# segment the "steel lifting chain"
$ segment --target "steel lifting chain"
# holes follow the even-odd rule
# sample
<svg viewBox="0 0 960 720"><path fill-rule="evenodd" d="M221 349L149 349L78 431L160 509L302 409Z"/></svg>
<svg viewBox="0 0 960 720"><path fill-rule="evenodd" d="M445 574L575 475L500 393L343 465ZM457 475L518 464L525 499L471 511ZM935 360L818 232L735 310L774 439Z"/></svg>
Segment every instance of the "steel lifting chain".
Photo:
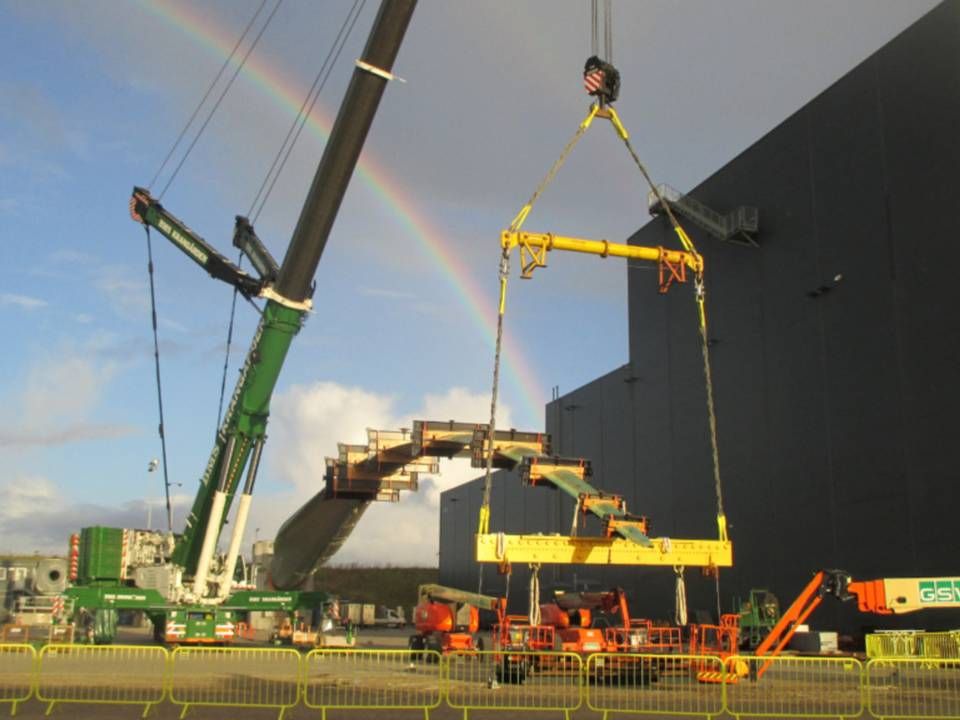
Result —
<svg viewBox="0 0 960 720"><path fill-rule="evenodd" d="M708 420L717 511L718 534L721 541L728 541L727 523L723 503L719 458L718 437L711 364L709 353L709 341L705 305L705 289L702 266L695 277L695 296L697 304L701 350L707 402ZM644 165L630 143L629 136L617 117L613 109L609 108L611 119L635 163L666 214L676 235L687 252L698 254L691 240L678 221L667 199L653 181ZM713 567L718 617L721 613L719 578L719 569Z"/></svg>
<svg viewBox="0 0 960 720"><path fill-rule="evenodd" d="M705 306L705 288L702 268L695 277L695 293L697 305L704 377L706 389L709 430L720 540L728 540L725 514L723 505L719 458L718 437L711 364L709 354L709 342ZM618 121L614 123L630 154L667 216L684 249L689 253L698 254L691 240L678 221L669 202L652 179L633 147L625 130L621 131L622 126Z"/></svg>
<svg viewBox="0 0 960 720"><path fill-rule="evenodd" d="M498 312L493 371L488 442L487 449L483 497L479 515L478 534L485 534L489 532L490 505L492 485L492 473L496 426L496 416L499 388L499 375L502 351L502 344L507 288L510 266L510 249L504 248L500 258L498 274L499 286ZM600 107L593 105L587 117L579 126L576 132L530 198L510 224L509 232L519 232L533 206L556 175L577 143L588 128ZM478 593L483 594L483 566L481 562L479 570Z"/></svg>
<svg viewBox="0 0 960 720"><path fill-rule="evenodd" d="M678 239L686 252L699 256L692 241L678 221L669 202L654 182L630 142L628 133L611 104L603 108L598 103L591 106L590 111L536 190L511 223L507 232L518 233L537 200L558 172L574 147L592 123L593 119L603 110L602 116L610 120L651 190L664 210ZM722 542L728 540L726 519L723 503L719 456L717 425L705 305L705 285L702 267L695 276L695 297L697 304L700 340L705 381L709 429L716 501L719 538ZM479 514L478 533L485 534L489 533L489 524L493 458L495 442L495 421L499 387L499 377L510 253L509 248L504 248L499 263L499 295L497 329L495 347L491 407L483 498ZM484 565L480 564L478 592L482 592ZM719 595L719 573L716 573L717 590Z"/></svg>

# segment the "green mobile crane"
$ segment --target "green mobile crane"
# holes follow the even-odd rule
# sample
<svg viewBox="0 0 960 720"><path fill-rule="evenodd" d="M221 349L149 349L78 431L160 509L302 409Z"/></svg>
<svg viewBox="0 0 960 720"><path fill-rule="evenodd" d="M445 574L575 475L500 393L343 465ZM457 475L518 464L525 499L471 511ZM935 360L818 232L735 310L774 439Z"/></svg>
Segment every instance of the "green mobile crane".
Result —
<svg viewBox="0 0 960 720"><path fill-rule="evenodd" d="M327 599L323 593L256 591L232 592L233 578L264 442L271 396L292 341L310 309L315 272L372 121L417 0L384 0L351 80L283 262L278 266L245 217L237 217L233 242L251 262L257 276L245 273L166 209L143 188L135 188L129 207L134 220L160 232L213 277L229 283L247 298L263 298L265 306L182 534L97 527L84 529L71 541L72 585L66 592L74 601L75 613L98 642L109 642L113 638L118 610L144 610L153 621L156 637L171 642L223 642L231 640L237 613L317 607ZM238 490L241 494L226 556L216 551L221 531Z"/></svg>

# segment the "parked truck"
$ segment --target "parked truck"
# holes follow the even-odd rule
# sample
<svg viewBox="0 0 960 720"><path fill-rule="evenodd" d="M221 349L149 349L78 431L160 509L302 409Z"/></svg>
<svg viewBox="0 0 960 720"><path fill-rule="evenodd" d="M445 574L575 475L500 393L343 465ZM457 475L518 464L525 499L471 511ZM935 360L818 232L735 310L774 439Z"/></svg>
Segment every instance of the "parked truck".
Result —
<svg viewBox="0 0 960 720"><path fill-rule="evenodd" d="M357 627L373 627L377 626L401 628L406 625L405 611L402 606L391 608L371 603L343 603L341 607L340 619L344 624L349 623Z"/></svg>

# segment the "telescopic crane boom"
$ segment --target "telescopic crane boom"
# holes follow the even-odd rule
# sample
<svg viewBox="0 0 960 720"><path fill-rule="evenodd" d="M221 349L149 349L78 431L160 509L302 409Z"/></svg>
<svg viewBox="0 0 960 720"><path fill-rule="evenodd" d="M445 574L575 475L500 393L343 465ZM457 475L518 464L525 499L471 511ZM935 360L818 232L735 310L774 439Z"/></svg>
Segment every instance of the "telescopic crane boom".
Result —
<svg viewBox="0 0 960 720"><path fill-rule="evenodd" d="M313 278L372 121L417 0L384 0L345 96L282 264L278 267L244 218L238 218L235 242L251 260L260 277L256 279L239 269L140 188L135 188L130 208L135 219L158 230L212 275L234 285L243 295L266 298L263 313L205 470L184 531L174 550L173 561L193 578L192 595L196 600L208 597L211 564L222 527L245 470L246 475L228 557L217 581L217 595L224 597L230 583L265 437L270 400L289 348L311 306Z"/></svg>

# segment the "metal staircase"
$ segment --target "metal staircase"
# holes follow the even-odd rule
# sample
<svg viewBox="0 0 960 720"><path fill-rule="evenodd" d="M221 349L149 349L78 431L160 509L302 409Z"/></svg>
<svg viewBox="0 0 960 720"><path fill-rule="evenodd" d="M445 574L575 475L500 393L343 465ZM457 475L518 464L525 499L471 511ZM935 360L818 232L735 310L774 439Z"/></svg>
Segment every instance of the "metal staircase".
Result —
<svg viewBox="0 0 960 720"><path fill-rule="evenodd" d="M667 185L662 184L657 187L660 193L674 210L718 239L759 248L757 237L759 231L759 213L756 207L741 206L724 215ZM660 215L663 211L657 194L652 191L648 194L648 207L651 215Z"/></svg>

